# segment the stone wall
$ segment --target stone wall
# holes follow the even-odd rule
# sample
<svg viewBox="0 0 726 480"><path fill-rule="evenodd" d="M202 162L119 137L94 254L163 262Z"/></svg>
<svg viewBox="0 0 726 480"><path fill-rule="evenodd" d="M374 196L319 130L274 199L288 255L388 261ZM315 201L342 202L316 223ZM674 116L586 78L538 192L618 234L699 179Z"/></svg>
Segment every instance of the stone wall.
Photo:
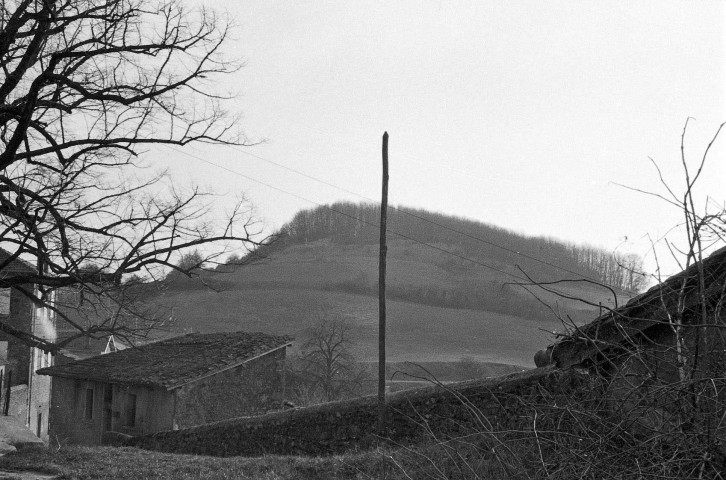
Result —
<svg viewBox="0 0 726 480"><path fill-rule="evenodd" d="M12 378L11 384L14 386L28 383L29 374L30 348L15 337L4 332L0 332L0 341L8 341L8 358L11 362ZM14 288L10 292L10 312L8 316L2 315L2 321L12 327L26 333L31 333L34 306L30 299ZM23 285L24 288L33 291L33 285ZM3 380L7 381L7 377Z"/></svg>
<svg viewBox="0 0 726 480"><path fill-rule="evenodd" d="M175 428L184 428L231 418L261 414L280 408L283 398L283 365L285 358L285 349L281 348L239 366L191 383L175 390L175 414L174 418Z"/></svg>
<svg viewBox="0 0 726 480"><path fill-rule="evenodd" d="M237 455L256 456L267 454L292 454L321 455L337 453L352 449L371 447L380 441L377 431L377 398L371 396L348 401L326 404L249 418L241 418L182 430L165 432L130 439L128 445L169 452L227 456ZM477 424L496 430L531 424L531 404L544 402L543 396L555 395L559 392L571 392L588 379L574 371L564 372L545 367L494 379L472 381L400 392L389 396L389 429L387 436L398 444L417 441L428 430L452 434Z"/></svg>

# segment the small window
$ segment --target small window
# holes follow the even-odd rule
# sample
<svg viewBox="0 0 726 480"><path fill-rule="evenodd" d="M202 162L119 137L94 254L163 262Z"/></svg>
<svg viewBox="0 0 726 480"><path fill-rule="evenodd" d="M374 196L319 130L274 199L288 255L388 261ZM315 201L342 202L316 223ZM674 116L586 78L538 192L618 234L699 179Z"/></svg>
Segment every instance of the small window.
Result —
<svg viewBox="0 0 726 480"><path fill-rule="evenodd" d="M126 426L131 427L135 427L136 419L137 395L133 394L129 394L127 399L126 420Z"/></svg>
<svg viewBox="0 0 726 480"><path fill-rule="evenodd" d="M86 391L85 414L85 419L93 419L93 412L94 390L91 388L87 388Z"/></svg>
<svg viewBox="0 0 726 480"><path fill-rule="evenodd" d="M43 368L51 366L51 355L52 354L48 353L41 351L43 350L37 349L38 353L38 357L37 364L39 368Z"/></svg>
<svg viewBox="0 0 726 480"><path fill-rule="evenodd" d="M104 403L107 404L112 404L113 402L113 386L110 384L105 384L104 387Z"/></svg>
<svg viewBox="0 0 726 480"><path fill-rule="evenodd" d="M11 312L11 288L0 288L0 315L8 316Z"/></svg>

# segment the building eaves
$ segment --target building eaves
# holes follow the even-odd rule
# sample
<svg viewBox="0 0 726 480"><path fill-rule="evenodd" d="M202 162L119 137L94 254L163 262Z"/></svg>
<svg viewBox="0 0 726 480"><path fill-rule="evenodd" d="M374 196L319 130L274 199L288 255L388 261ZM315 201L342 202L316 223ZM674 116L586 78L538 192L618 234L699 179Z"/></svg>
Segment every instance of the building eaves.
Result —
<svg viewBox="0 0 726 480"><path fill-rule="evenodd" d="M38 370L39 374L75 379L79 379L110 383L159 387L173 389L183 385L243 364L253 359L290 345L293 337L268 335L263 333L227 332L214 334L190 334L77 361Z"/></svg>
<svg viewBox="0 0 726 480"><path fill-rule="evenodd" d="M701 264L695 263L645 292L629 300L626 305L612 310L598 317L591 322L579 328L570 336L566 337L540 352L535 356L564 368L578 365L608 348L627 344L653 326L665 324L680 298L683 303L682 307L686 310L696 307L699 303L698 288L699 268L702 268L706 287L705 295L707 299L719 298L724 295L726 284L726 246L710 254ZM541 367L544 360L535 361Z"/></svg>

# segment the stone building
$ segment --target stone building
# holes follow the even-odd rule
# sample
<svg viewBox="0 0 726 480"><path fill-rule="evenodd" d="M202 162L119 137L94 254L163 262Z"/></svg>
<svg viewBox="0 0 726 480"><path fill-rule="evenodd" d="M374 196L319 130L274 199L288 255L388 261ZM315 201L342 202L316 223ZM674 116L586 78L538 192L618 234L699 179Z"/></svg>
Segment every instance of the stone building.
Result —
<svg viewBox="0 0 726 480"><path fill-rule="evenodd" d="M106 443L121 434L138 435L193 426L231 418L259 414L279 408L284 398L284 364L287 347L291 345L292 337L267 335L262 333L230 332L210 334L190 334L39 370L38 374L53 377L53 393L50 417L50 435L62 441L90 445Z"/></svg>
<svg viewBox="0 0 726 480"><path fill-rule="evenodd" d="M4 387L10 382L11 392L9 414L16 417L44 441L48 441L48 423L51 385L49 379L35 374L36 369L52 366L54 360L51 354L29 346L33 337L39 338L53 342L56 338L55 317L50 309L35 304L28 294L40 296L37 286L30 282L19 287L0 288L0 321L5 327L0 334L0 361L4 364L1 368ZM13 258L7 250L0 249L0 280L12 277L32 277L37 270L30 264L18 258ZM3 387L2 397L4 402L8 391Z"/></svg>
<svg viewBox="0 0 726 480"><path fill-rule="evenodd" d="M679 354L676 338L676 330L681 340L680 350L682 354L693 353L699 341L703 346L708 342L711 351L701 350L700 355L708 356L723 352L725 332L726 280L726 246L716 251L699 263L694 263L690 267L631 299L624 305L606 312L592 322L577 328L574 332L535 355L535 362L538 367L554 364L561 368L576 367L605 366L625 362L634 354L650 358L656 376L667 380L675 379L677 363L675 356Z"/></svg>

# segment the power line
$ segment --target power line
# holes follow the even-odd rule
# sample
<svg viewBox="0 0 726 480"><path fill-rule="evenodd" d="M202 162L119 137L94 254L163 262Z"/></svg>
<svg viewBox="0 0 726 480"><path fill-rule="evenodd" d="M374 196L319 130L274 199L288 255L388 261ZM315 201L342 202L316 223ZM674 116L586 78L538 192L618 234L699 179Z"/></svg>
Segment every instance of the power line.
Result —
<svg viewBox="0 0 726 480"><path fill-rule="evenodd" d="M514 185L522 185L523 182L514 180L497 175L493 175L490 171L486 177L474 173L470 170L454 167L447 163L441 161L437 162L431 162L431 160L423 161L418 158L413 158L410 156L405 156L406 160L426 169L438 168L447 170L461 176L465 176L468 178L476 178L485 181L490 181L494 179L498 182L508 183ZM354 151L360 154L369 155L371 151L370 149L361 148L358 144L351 143L335 142L345 147L346 151ZM295 129L307 130L311 134L319 134L318 130L302 124L298 124ZM248 154L249 152L242 151L242 153ZM227 145L234 148L234 145ZM405 155L405 152L400 153Z"/></svg>
<svg viewBox="0 0 726 480"><path fill-rule="evenodd" d="M379 225L356 217L333 208L329 206L275 186L210 161L195 155L167 146L171 150L201 161L208 164L242 177L267 187L321 207L338 214L366 224L380 230ZM412 237L387 228L387 231L397 236L415 243L461 259L502 274L523 282L523 287L528 291L527 285L532 285L532 279L522 277L477 260L472 259L456 253L419 240ZM565 293L555 288L548 288L550 292L566 297ZM611 288L614 288L595 280L595 283Z"/></svg>
<svg viewBox="0 0 726 480"><path fill-rule="evenodd" d="M570 274L585 278L592 281L598 282L620 291L625 292L622 288L606 284L600 280L588 276L536 257L506 247L493 242L442 224L435 221L409 211L395 207L389 206L392 209L409 216L446 230L453 232L473 240L498 248L502 250ZM375 203L374 199L331 183L274 161L244 150L234 145L225 145L238 152L252 157L276 166L309 179L344 192Z"/></svg>
<svg viewBox="0 0 726 480"><path fill-rule="evenodd" d="M264 182L232 169L228 168L187 152L182 151L172 147L167 146L167 148L221 169L272 189L326 209L335 213L361 222L378 229L380 228L377 224L364 220L321 203ZM401 233L388 229L389 232L399 237L427 247L450 255L522 281L529 282L529 280L525 278L506 271L485 263L464 256L436 246Z"/></svg>

